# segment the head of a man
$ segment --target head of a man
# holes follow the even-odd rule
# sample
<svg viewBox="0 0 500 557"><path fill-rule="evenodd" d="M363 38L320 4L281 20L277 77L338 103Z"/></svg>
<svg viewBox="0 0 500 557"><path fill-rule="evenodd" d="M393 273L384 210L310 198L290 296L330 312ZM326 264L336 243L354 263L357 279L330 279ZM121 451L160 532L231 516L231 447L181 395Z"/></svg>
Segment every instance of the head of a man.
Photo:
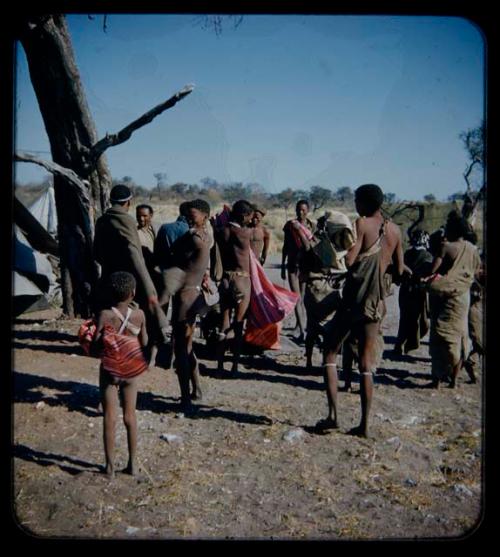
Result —
<svg viewBox="0 0 500 557"><path fill-rule="evenodd" d="M129 187L123 184L117 184L111 189L110 196L110 201L113 206L118 205L124 207L127 211L130 207L132 196L132 192Z"/></svg>
<svg viewBox="0 0 500 557"><path fill-rule="evenodd" d="M190 202L187 211L187 220L189 225L193 227L198 228L203 227L210 215L210 206L205 200L201 199L196 199Z"/></svg>
<svg viewBox="0 0 500 557"><path fill-rule="evenodd" d="M302 199L302 200L297 201L295 209L297 218L301 221L305 221L306 218L309 212L309 202L306 200Z"/></svg>
<svg viewBox="0 0 500 557"><path fill-rule="evenodd" d="M140 229L149 227L151 224L153 216L153 208L149 205L145 204L141 204L136 207L136 217L138 225Z"/></svg>
<svg viewBox="0 0 500 557"><path fill-rule="evenodd" d="M368 217L374 215L382 206L384 199L384 195L382 190L378 185L372 184L366 184L358 187L355 191L355 203L356 209L359 215Z"/></svg>
<svg viewBox="0 0 500 557"><path fill-rule="evenodd" d="M245 200L239 200L233 204L232 209L230 215L231 220L243 226L247 225L251 222L254 212L254 208L251 203Z"/></svg>
<svg viewBox="0 0 500 557"><path fill-rule="evenodd" d="M189 212L191 202L189 201L183 201L179 206L179 215L184 217L187 219Z"/></svg>
<svg viewBox="0 0 500 557"><path fill-rule="evenodd" d="M132 300L135 294L136 285L136 281L133 275L127 272L120 271L112 273L109 277L109 291L112 304L115 304L129 300Z"/></svg>
<svg viewBox="0 0 500 557"><path fill-rule="evenodd" d="M454 211L449 213L446 224L444 233L447 240L451 242L459 240L460 238L465 239L469 239L471 235L471 228L467 220L458 213Z"/></svg>
<svg viewBox="0 0 500 557"><path fill-rule="evenodd" d="M256 227L260 225L262 221L262 220L266 213L265 210L260 208L261 207L254 206L254 213L253 213L251 222L254 227Z"/></svg>

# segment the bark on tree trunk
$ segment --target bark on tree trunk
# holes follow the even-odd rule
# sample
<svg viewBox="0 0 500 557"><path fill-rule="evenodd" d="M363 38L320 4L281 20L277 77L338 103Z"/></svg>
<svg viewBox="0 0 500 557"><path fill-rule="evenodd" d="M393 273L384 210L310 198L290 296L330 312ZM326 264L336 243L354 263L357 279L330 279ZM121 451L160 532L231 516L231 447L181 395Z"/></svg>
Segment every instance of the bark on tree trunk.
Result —
<svg viewBox="0 0 500 557"><path fill-rule="evenodd" d="M98 275L97 268L92 256L93 228L92 224L108 207L111 178L105 158L101 156L95 165L90 165L87 156L89 150L97 141L97 132L89 110L75 60L70 37L64 15L34 16L22 22L19 36L27 58L31 78L50 143L53 161L64 167L72 169L89 183L90 213L82 206L74 189L68 186L65 178L58 176L54 177L54 185L59 225L58 236L60 247L63 299L63 312L72 318L76 315L87 317L90 311L89 293L95 285Z"/></svg>

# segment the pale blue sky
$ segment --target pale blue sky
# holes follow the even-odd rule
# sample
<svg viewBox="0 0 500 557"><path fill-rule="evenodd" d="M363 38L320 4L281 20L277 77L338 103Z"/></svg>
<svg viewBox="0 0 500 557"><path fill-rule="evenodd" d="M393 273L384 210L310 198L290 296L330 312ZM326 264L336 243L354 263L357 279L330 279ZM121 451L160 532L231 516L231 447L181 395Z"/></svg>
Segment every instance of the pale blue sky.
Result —
<svg viewBox="0 0 500 557"><path fill-rule="evenodd" d="M258 182L273 193L288 187L304 189L316 184L334 189L371 182L403 199L418 199L430 192L440 199L465 188L463 173L468 161L459 133L478 125L484 116L484 45L481 33L470 21L455 17L401 16L342 16L278 15L245 16L236 30L228 22L220 36L201 26L197 15L108 15L107 32L102 32L102 16L68 15L76 58L99 136L115 132L189 83L196 85L193 93L135 133L127 142L105 152L114 179L129 175L139 184L148 187L156 185L155 172L167 173L167 182L197 183L206 176L222 181ZM23 51L19 46L17 68L17 148L48 157L48 143L31 85ZM39 180L46 172L33 164L16 164L17 181Z"/></svg>

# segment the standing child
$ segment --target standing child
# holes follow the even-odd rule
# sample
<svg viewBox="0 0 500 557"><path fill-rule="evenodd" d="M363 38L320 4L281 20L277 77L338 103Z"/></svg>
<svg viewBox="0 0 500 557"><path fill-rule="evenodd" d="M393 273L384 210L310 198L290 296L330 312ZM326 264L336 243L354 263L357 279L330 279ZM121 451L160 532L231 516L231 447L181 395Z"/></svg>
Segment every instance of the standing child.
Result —
<svg viewBox="0 0 500 557"><path fill-rule="evenodd" d="M134 276L127 272L113 272L109 278L111 308L102 310L98 315L94 346L101 358L99 383L104 415L103 435L106 463L105 474L112 479L114 475L115 436L117 410L119 405L119 390L123 401L123 418L127 433L129 456L127 467L123 471L131 475L135 474L135 459L137 444L137 431L136 406L138 383L138 376L146 370L148 365L143 353L148 341L145 323L145 315L142 310L129 308L135 294L136 282Z"/></svg>

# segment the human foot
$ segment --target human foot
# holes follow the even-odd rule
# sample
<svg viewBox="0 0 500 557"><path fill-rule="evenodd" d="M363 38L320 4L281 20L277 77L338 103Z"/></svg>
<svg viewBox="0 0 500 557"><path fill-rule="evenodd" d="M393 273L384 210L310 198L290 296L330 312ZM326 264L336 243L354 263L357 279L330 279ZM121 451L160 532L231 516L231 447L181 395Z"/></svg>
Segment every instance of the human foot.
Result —
<svg viewBox="0 0 500 557"><path fill-rule="evenodd" d="M315 425L315 430L319 432L326 432L330 430L338 429L338 426L337 421L329 417L329 418L319 420Z"/></svg>
<svg viewBox="0 0 500 557"><path fill-rule="evenodd" d="M369 437L367 427L365 427L360 425L356 427L355 427L348 431L349 436L350 435L367 438Z"/></svg>

